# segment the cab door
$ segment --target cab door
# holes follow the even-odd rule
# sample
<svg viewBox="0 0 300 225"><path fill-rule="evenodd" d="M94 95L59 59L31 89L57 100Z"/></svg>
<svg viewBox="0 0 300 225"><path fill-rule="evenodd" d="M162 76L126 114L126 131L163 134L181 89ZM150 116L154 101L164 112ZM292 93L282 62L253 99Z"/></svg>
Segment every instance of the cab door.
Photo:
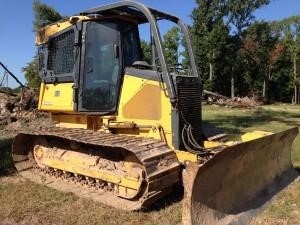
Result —
<svg viewBox="0 0 300 225"><path fill-rule="evenodd" d="M120 86L121 67L120 50L120 37L119 24L111 21L86 21L83 26L82 51L80 75L80 85L78 103L78 111L87 112L97 112L100 114L111 114L116 112L118 98Z"/></svg>

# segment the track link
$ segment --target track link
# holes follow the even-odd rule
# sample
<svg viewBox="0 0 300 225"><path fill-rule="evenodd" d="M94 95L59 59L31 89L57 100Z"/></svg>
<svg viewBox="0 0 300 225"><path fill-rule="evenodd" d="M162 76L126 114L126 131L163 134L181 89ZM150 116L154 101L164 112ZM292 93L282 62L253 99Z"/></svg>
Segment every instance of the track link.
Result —
<svg viewBox="0 0 300 225"><path fill-rule="evenodd" d="M63 182L69 185L56 184L54 187L63 191L69 191L70 188L66 190L61 190L66 186L70 185L78 188L78 184L74 186L75 183L82 183L90 187L95 187L100 190L101 194L106 196L102 198L94 196L96 192L94 188L89 191L85 190L86 196L115 207L130 210L136 210L148 206L160 198L168 194L174 185L180 181L180 165L173 150L168 147L164 142L155 139L136 137L106 133L95 132L90 130L61 128L51 127L53 128L40 128L34 131L22 131L16 136L13 145L13 155L15 166L20 173L25 176L36 182L42 181L40 178L41 174L47 174L47 184L50 184ZM146 175L144 179L145 186L143 192L135 199L130 200L117 197L109 188L101 188L101 184L92 179L84 179L76 174L69 173L65 171L55 170L52 168L40 168L38 173L34 168L38 168L32 161L29 153L32 151L33 140L38 137L42 137L59 142L68 142L72 141L85 146L91 146L97 149L103 148L106 151L118 152L127 151L134 155L145 169ZM115 204L120 201L123 204ZM54 179L54 177L61 178L63 179ZM61 180L67 180L67 182Z"/></svg>

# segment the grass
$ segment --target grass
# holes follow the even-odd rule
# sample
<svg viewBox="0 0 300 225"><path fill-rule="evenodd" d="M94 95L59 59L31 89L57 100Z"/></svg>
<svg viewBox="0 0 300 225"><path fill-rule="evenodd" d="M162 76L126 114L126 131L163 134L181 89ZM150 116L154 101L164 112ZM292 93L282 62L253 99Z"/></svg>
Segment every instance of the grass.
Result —
<svg viewBox="0 0 300 225"><path fill-rule="evenodd" d="M294 184L289 186L283 191L278 194L275 198L271 205L257 218L252 221L251 225L271 224L286 225L284 224L299 225L300 223L300 213L299 209L300 199L300 181L298 177L298 181L294 182Z"/></svg>
<svg viewBox="0 0 300 225"><path fill-rule="evenodd" d="M269 105L260 107L257 109L248 110L250 109L243 109L227 108L211 105L213 106L203 106L203 120L211 123L221 128L224 132L228 134L231 139L238 139L241 134L254 130L262 130L266 131L275 132L281 131L295 126L300 127L300 106L290 105ZM292 147L292 157L293 163L295 167L300 169L300 150L298 146L300 146L300 135L298 135L295 140Z"/></svg>
<svg viewBox="0 0 300 225"><path fill-rule="evenodd" d="M158 224L180 224L181 220L181 207L180 203L175 203L168 207L158 211L153 210L146 212L131 212L121 211L95 202L80 198L71 193L66 194L25 180L22 180L17 183L7 181L5 182L0 182L0 197L1 201L0 214L0 221L7 221L23 225L24 221L34 225L41 224L68 224L89 225L96 224L109 224L113 225L118 224L130 225L141 224L153 225ZM14 179L18 179L16 176Z"/></svg>
<svg viewBox="0 0 300 225"><path fill-rule="evenodd" d="M16 175L5 176L12 166L11 153L12 135L0 131L0 203L0 224L33 224L31 225L43 224L47 225L54 224L58 225L63 224L69 225L108 224L114 225L119 224L131 225L138 224L157 225L155 224L172 225L181 224L181 212L182 208L180 198L173 202L174 198L170 197L169 200L161 201L150 209L146 211L132 212L121 211L92 201L80 198L71 193L62 193L50 188L33 183L22 178ZM300 106L284 105L270 105L251 110L245 109L234 109L215 106L203 106L203 119L214 124L222 129L229 134L231 138L238 139L238 136L248 131L254 130L279 131L295 126L300 126ZM300 214L299 210L300 200L300 179L295 184L290 186L280 193L276 199L265 212L252 223L253 225L264 224L300 224ZM300 168L300 136L298 136L293 144L292 153L292 159L295 167Z"/></svg>
<svg viewBox="0 0 300 225"><path fill-rule="evenodd" d="M279 105L271 105L263 106L257 109L250 110L244 109L234 109L215 106L205 106L203 109L203 119L214 124L222 129L229 134L231 138L236 139L243 133L253 130L263 130L273 132L281 131L295 126L300 127L300 105L285 105L281 104ZM299 177L295 182L280 193L275 198L271 205L257 218L251 222L251 225L275 225L300 224L300 180ZM293 143L291 155L293 164L296 169L300 172L300 135L298 135Z"/></svg>

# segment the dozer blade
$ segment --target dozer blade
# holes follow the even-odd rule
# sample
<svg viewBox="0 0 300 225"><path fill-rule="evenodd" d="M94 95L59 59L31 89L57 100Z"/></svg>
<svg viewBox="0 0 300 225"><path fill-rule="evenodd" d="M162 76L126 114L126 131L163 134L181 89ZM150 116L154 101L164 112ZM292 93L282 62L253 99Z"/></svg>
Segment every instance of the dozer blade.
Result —
<svg viewBox="0 0 300 225"><path fill-rule="evenodd" d="M184 186L183 215L182 219L184 225L194 225L199 224L203 225L218 224L248 224L253 216L257 214L271 197L288 184L293 181L296 176L296 172L293 168L291 160L291 145L298 133L298 128L294 128L287 130L225 148L202 166L192 163L188 164L184 172L183 177Z"/></svg>

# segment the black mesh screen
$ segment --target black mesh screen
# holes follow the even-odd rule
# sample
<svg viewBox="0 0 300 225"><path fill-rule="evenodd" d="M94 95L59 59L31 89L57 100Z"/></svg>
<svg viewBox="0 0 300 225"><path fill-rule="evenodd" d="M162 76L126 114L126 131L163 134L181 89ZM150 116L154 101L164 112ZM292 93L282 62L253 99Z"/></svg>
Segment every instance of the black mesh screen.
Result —
<svg viewBox="0 0 300 225"><path fill-rule="evenodd" d="M200 84L198 78L196 78L185 76L176 76L176 83L178 98L178 106L180 113L179 117L180 119L179 126L180 136L184 125L191 125L192 130L191 131L193 137L198 144L201 144L202 135L201 128L201 89ZM182 149L184 148L183 144L181 139L180 148Z"/></svg>
<svg viewBox="0 0 300 225"><path fill-rule="evenodd" d="M49 49L47 68L49 70L53 70L55 75L59 74L63 74L70 73L73 71L74 61L74 40L75 36L74 34L74 30L70 30L56 37L52 38L49 42L49 46L48 51Z"/></svg>

